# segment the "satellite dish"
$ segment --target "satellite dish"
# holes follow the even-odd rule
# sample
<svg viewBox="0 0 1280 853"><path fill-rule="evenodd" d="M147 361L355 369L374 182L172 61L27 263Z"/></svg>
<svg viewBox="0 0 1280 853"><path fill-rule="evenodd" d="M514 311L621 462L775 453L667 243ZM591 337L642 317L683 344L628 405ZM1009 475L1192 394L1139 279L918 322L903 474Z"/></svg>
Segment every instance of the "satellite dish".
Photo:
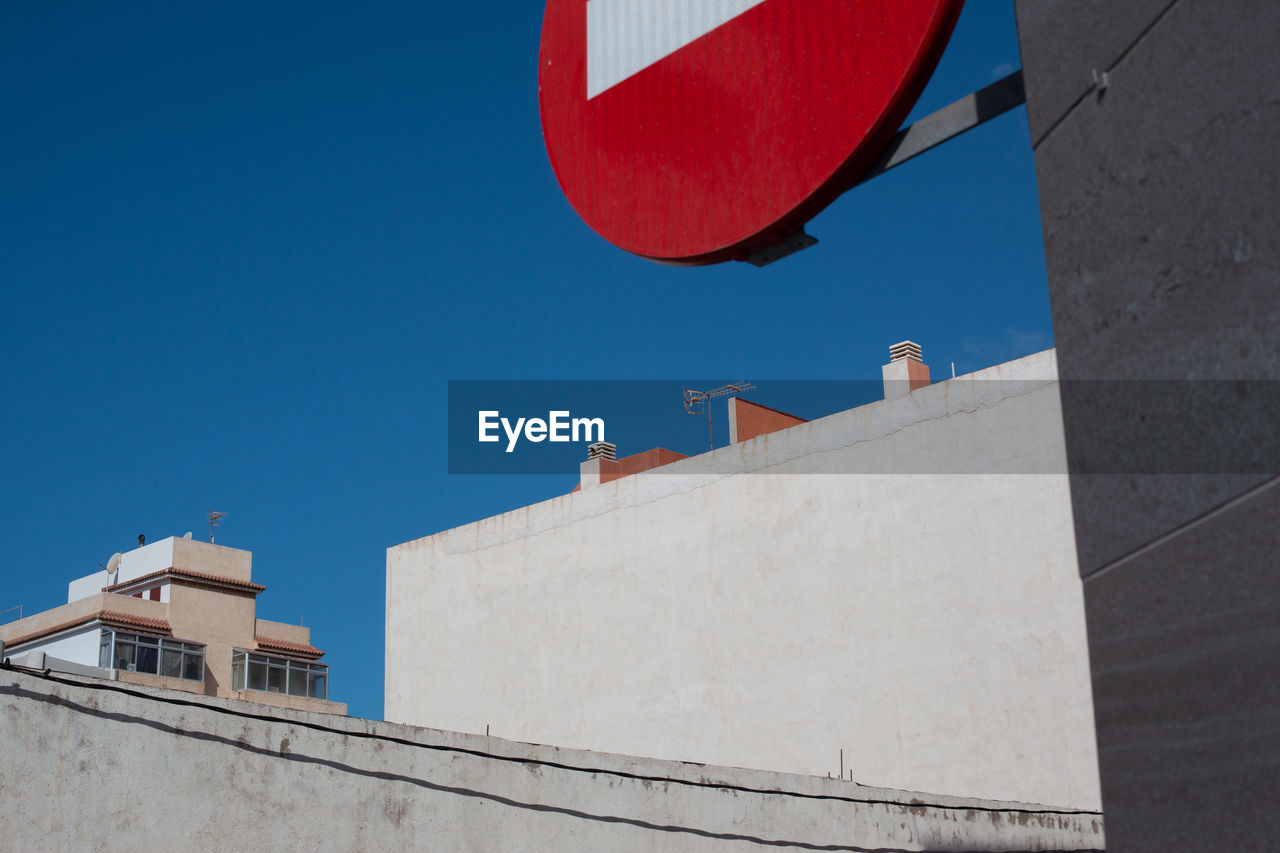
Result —
<svg viewBox="0 0 1280 853"><path fill-rule="evenodd" d="M118 571L122 556L122 555L119 551L111 556L105 568L106 572L110 575L115 575Z"/></svg>
<svg viewBox="0 0 1280 853"><path fill-rule="evenodd" d="M182 538L188 540L192 538L192 531L187 531Z"/></svg>

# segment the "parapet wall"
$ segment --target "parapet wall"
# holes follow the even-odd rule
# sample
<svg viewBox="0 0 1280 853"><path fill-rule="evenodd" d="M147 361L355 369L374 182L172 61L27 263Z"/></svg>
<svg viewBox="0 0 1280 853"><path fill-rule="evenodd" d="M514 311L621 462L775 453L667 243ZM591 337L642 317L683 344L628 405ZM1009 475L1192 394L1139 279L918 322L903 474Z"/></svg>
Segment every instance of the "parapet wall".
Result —
<svg viewBox="0 0 1280 853"><path fill-rule="evenodd" d="M1054 354L1050 351L756 438L391 548L387 556L386 716L394 721L566 746L583 749L819 776L852 767L856 782L888 788L1097 808L1100 804L1083 608L1076 561Z"/></svg>
<svg viewBox="0 0 1280 853"><path fill-rule="evenodd" d="M6 668L0 675L0 797L6 805L0 823L6 850L310 849L347 850L424 849L491 851L585 849L619 851L743 850L755 847L858 851L981 850L990 851L1099 850L1103 848L1101 815L870 788L833 780L576 751L366 720L273 709L233 701Z"/></svg>

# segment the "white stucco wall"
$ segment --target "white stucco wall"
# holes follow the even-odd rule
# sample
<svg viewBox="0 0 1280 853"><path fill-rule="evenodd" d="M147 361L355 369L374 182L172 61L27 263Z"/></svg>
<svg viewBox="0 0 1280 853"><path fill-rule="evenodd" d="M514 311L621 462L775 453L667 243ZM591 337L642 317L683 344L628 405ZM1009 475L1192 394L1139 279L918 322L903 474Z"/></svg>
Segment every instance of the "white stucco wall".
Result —
<svg viewBox="0 0 1280 853"><path fill-rule="evenodd" d="M68 585L68 592L67 603L78 601L100 592L110 583L108 574L103 570L71 581Z"/></svg>
<svg viewBox="0 0 1280 853"><path fill-rule="evenodd" d="M97 593L112 583L124 583L146 575L172 568L205 573L246 581L251 580L251 552L185 538L169 537L123 553L117 576L113 579L103 570L71 581L68 586L68 603L80 600ZM167 586L162 589L161 601L169 601Z"/></svg>
<svg viewBox="0 0 1280 853"><path fill-rule="evenodd" d="M175 537L170 537L124 553L122 557L119 574L115 582L122 583L175 566Z"/></svg>
<svg viewBox="0 0 1280 853"><path fill-rule="evenodd" d="M388 553L386 716L395 720L564 746L814 775L837 771L840 749L855 779L865 784L1089 808L1099 804L1088 663L1056 384L1019 377L1054 376L1052 351L707 454L391 548Z"/></svg>
<svg viewBox="0 0 1280 853"><path fill-rule="evenodd" d="M15 653L43 652L48 656L75 663L94 667L98 666L101 628L96 622L77 631L62 635L54 639L14 648Z"/></svg>
<svg viewBox="0 0 1280 853"><path fill-rule="evenodd" d="M123 553L116 579L111 579L105 571L99 571L70 582L68 588L68 603L79 600L99 592L111 583L121 583L174 566L174 537L169 537Z"/></svg>

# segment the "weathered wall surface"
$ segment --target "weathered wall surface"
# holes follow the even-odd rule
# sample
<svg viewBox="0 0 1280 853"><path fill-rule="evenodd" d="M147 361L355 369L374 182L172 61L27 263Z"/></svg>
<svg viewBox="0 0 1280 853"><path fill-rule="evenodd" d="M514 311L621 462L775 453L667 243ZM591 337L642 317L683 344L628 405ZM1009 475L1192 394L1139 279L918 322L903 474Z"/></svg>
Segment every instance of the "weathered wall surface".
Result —
<svg viewBox="0 0 1280 853"><path fill-rule="evenodd" d="M839 771L840 750L858 782L897 788L1095 808L1099 800L1080 581L1077 576L1053 356L1051 352L853 410L392 548L388 552L386 712L388 719L574 747L821 776Z"/></svg>
<svg viewBox="0 0 1280 853"><path fill-rule="evenodd" d="M6 851L114 851L208 849L276 850L637 851L687 851L795 848L846 851L982 850L986 851L1095 850L1104 847L1099 815L1053 813L1026 807L865 788L844 782L595 754L355 719L268 709L227 700L135 688L132 696L110 682L62 683L5 668L0 671L0 837Z"/></svg>
<svg viewBox="0 0 1280 853"><path fill-rule="evenodd" d="M1276 447L1280 255L1280 4L1267 0L1018 0L1017 10L1040 195L1055 336L1064 383L1063 408L1081 575L1084 581L1108 847L1115 851L1190 849L1274 850L1280 830L1280 627L1280 576L1276 570L1280 539L1280 470Z"/></svg>

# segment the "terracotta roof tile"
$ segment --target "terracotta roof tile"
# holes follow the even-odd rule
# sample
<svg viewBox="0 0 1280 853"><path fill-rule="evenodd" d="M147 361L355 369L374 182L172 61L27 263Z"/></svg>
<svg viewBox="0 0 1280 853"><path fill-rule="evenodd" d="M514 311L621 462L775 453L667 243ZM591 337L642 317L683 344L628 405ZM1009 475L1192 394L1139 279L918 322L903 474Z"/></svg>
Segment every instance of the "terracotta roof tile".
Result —
<svg viewBox="0 0 1280 853"><path fill-rule="evenodd" d="M234 578L174 568L167 568L126 581L104 587L103 591L110 592L167 576L175 578L209 582L233 586L257 592L265 591L266 586Z"/></svg>
<svg viewBox="0 0 1280 853"><path fill-rule="evenodd" d="M318 657L324 654L322 650L312 645L262 637L255 637L256 643L260 649L271 649Z"/></svg>
<svg viewBox="0 0 1280 853"><path fill-rule="evenodd" d="M172 628L166 620L137 616L110 611L101 611L98 615L101 621L135 626L171 632Z"/></svg>
<svg viewBox="0 0 1280 853"><path fill-rule="evenodd" d="M21 636L7 642L7 646L16 647L37 639L97 621L147 628L171 633L171 627L167 621L163 620L137 616L109 611L99 611L94 613Z"/></svg>

